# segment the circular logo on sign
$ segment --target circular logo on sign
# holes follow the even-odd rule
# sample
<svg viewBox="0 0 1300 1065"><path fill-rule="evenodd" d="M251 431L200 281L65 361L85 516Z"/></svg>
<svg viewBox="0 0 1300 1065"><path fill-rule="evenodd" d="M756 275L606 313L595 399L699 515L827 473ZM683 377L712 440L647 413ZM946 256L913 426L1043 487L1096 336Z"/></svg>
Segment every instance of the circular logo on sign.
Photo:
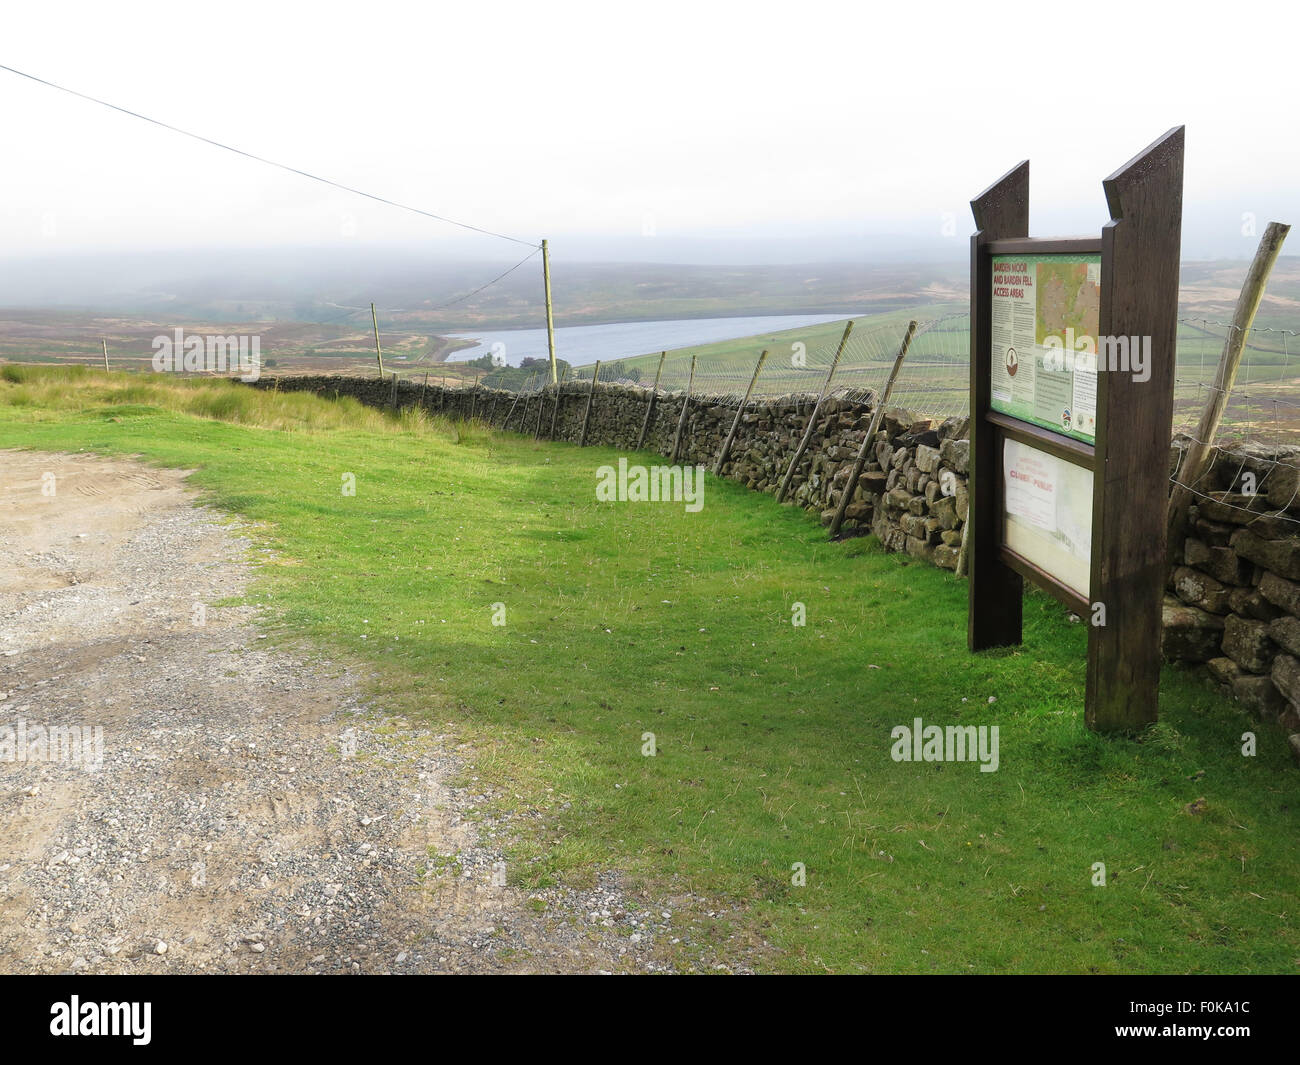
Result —
<svg viewBox="0 0 1300 1065"><path fill-rule="evenodd" d="M1071 427L1072 421L1072 415L1069 408L1064 408L1062 414L1061 419L1064 429L1068 431Z"/></svg>
<svg viewBox="0 0 1300 1065"><path fill-rule="evenodd" d="M1014 376L1018 369L1018 358L1014 348L1008 348L1006 353L1005 362L1007 371L1010 376Z"/></svg>

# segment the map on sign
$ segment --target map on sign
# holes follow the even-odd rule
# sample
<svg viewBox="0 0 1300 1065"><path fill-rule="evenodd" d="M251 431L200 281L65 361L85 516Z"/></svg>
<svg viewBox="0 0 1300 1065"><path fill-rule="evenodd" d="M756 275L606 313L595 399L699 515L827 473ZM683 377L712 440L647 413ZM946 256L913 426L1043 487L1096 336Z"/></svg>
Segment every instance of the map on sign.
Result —
<svg viewBox="0 0 1300 1065"><path fill-rule="evenodd" d="M1036 341L1041 347L1050 336L1067 343L1070 336L1095 338L1098 332L1100 301L1099 277L1090 269L1092 264L1084 262L1041 260L1036 263Z"/></svg>
<svg viewBox="0 0 1300 1065"><path fill-rule="evenodd" d="M1096 357L1100 302L1100 255L1050 254L993 257L992 340L992 409L1090 443L1096 435Z"/></svg>

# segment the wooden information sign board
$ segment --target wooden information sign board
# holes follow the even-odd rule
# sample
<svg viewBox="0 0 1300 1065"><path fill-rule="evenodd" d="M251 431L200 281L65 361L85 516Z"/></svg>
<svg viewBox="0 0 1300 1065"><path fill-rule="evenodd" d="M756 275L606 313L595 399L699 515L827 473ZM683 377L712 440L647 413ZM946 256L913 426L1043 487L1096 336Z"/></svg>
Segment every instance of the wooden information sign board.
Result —
<svg viewBox="0 0 1300 1065"><path fill-rule="evenodd" d="M1161 648L1161 609L1165 575L1165 535L1177 317L1184 133L1178 126L1102 182L1111 218L1098 238L1032 239L1028 236L1028 162L1021 163L971 203L977 228L971 244L971 408L969 646L972 651L1021 643L1023 581L1027 579L1062 600L1089 625L1086 712L1088 726L1099 731L1136 731L1156 720Z"/></svg>

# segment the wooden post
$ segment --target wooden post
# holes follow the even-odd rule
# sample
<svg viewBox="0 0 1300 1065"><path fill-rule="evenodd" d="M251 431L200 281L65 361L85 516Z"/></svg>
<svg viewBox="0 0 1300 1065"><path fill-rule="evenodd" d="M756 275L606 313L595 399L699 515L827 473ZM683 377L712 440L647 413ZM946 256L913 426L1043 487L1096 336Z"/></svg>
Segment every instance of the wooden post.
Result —
<svg viewBox="0 0 1300 1065"><path fill-rule="evenodd" d="M469 418L472 421L476 414L476 410L478 395L478 388L480 376L476 370L474 383L471 387L471 406Z"/></svg>
<svg viewBox="0 0 1300 1065"><path fill-rule="evenodd" d="M105 371L109 373L109 364L106 343L106 339L101 338L101 343L103 352L103 356Z"/></svg>
<svg viewBox="0 0 1300 1065"><path fill-rule="evenodd" d="M722 468L738 430L742 415L749 400L762 367L768 354L767 350L763 350L760 355L748 388L738 408L729 432L725 439L715 464L714 471L715 476L720 476Z"/></svg>
<svg viewBox="0 0 1300 1065"><path fill-rule="evenodd" d="M697 355L692 355L687 389L683 398L683 403L676 432L674 438L670 461L674 466L677 462L691 394L695 372Z"/></svg>
<svg viewBox="0 0 1300 1065"><path fill-rule="evenodd" d="M1015 167L971 202L976 231L971 237L970 450L968 477L969 504L968 517L968 648L973 652L995 647L1018 645L1022 637L1022 576L1001 561L1002 516L1000 512L1002 455L995 428L986 417L991 405L992 342L991 335L992 276L991 259L983 245L997 240L1028 237L1029 162L1025 160Z"/></svg>
<svg viewBox="0 0 1300 1065"><path fill-rule="evenodd" d="M538 406L537 419L535 427L534 440L540 440L541 427L544 414L546 390L547 384L544 379L538 389Z"/></svg>
<svg viewBox="0 0 1300 1065"><path fill-rule="evenodd" d="M1205 471L1222 415L1233 387L1241 358L1270 274L1290 229L1289 225L1271 221L1262 237L1240 292L1229 333L1226 338L1215 379L1192 442L1183 457L1169 502L1167 554L1171 563L1176 563L1183 544L1187 515L1195 486Z"/></svg>
<svg viewBox="0 0 1300 1065"><path fill-rule="evenodd" d="M380 376L382 377L384 373L384 369L382 359L382 353L377 322L377 317L374 302L371 303L372 317L372 322L374 330L374 338Z"/></svg>
<svg viewBox="0 0 1300 1065"><path fill-rule="evenodd" d="M540 435L543 419L547 384L544 381L539 391L539 406L535 430L534 439L536 441L540 440Z"/></svg>
<svg viewBox="0 0 1300 1065"><path fill-rule="evenodd" d="M656 400L658 387L662 370L666 356L666 351L663 351L658 366L654 383L649 396L645 415L635 448L638 451L642 449Z"/></svg>
<svg viewBox="0 0 1300 1065"><path fill-rule="evenodd" d="M968 509L967 520L963 522L961 539L955 571L956 576L962 577L967 575L969 558L969 546L970 510Z"/></svg>
<svg viewBox="0 0 1300 1065"><path fill-rule="evenodd" d="M520 432L526 434L528 413L531 402L531 398L533 386L536 380L536 374L534 374L523 388L524 397L524 405L523 412L521 416Z"/></svg>
<svg viewBox="0 0 1300 1065"><path fill-rule="evenodd" d="M558 415L558 409L561 401L562 387L569 370L567 364L565 370L556 386L556 392L549 434L549 439L553 441L555 438L555 433Z"/></svg>
<svg viewBox="0 0 1300 1065"><path fill-rule="evenodd" d="M392 390L391 390L389 406L394 409L396 409L397 401L398 375L395 370L392 376Z"/></svg>
<svg viewBox="0 0 1300 1065"><path fill-rule="evenodd" d="M594 369L593 376L583 420L579 444L580 447L585 446L588 429L589 420L594 400L595 389L597 385L600 366L600 360L597 360Z"/></svg>
<svg viewBox="0 0 1300 1065"><path fill-rule="evenodd" d="M828 373L804 434L798 446L776 496L777 503L783 502L795 471L811 439L824 402L828 394L831 382L853 327L853 320L848 320L834 359Z"/></svg>
<svg viewBox="0 0 1300 1065"><path fill-rule="evenodd" d="M503 432L507 429L516 408L523 394L522 389L516 396L514 403L511 406L501 427Z"/></svg>
<svg viewBox="0 0 1300 1065"><path fill-rule="evenodd" d="M419 404L422 408L424 407L429 375L430 373L426 372L422 386Z"/></svg>
<svg viewBox="0 0 1300 1065"><path fill-rule="evenodd" d="M867 461L869 452L879 428L891 392L917 328L917 322L913 319L909 324L883 391L879 398L871 421L842 494L830 527L828 535L832 538L838 534L846 511Z"/></svg>
<svg viewBox="0 0 1300 1065"><path fill-rule="evenodd" d="M1111 219L1102 231L1099 336L1149 338L1148 377L1140 383L1129 374L1097 372L1097 427L1094 473L1101 486L1094 490L1090 564L1090 601L1104 609L1104 625L1093 621L1089 631L1085 722L1098 732L1135 732L1157 720L1162 648L1162 600L1166 579L1168 456L1171 436L1180 262L1184 150L1184 127L1174 128L1102 182Z"/></svg>
<svg viewBox="0 0 1300 1065"><path fill-rule="evenodd" d="M548 240L541 241L543 264L545 308L547 331L550 372L552 383L558 383L555 349L549 259Z"/></svg>

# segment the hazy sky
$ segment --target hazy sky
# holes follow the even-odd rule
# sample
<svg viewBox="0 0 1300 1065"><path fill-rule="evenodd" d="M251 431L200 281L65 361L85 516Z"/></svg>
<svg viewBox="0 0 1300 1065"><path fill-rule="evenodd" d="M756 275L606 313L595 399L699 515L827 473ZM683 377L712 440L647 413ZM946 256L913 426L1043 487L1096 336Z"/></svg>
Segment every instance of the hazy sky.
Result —
<svg viewBox="0 0 1300 1065"><path fill-rule="evenodd" d="M717 3L463 3L118 3L9 5L0 62L344 183L532 241L548 235L559 251L635 259L698 237L770 242L772 260L804 257L824 237L839 247L886 232L964 254L971 198L1022 157L1032 158L1031 224L1035 235L1093 231L1107 219L1099 181L1173 124L1188 125L1184 253L1249 254L1255 239L1242 234L1242 214L1300 222L1300 155L1293 65L1266 55L1270 41L1290 38L1300 18L1283 4L1185 8L1134 3L1031 4ZM476 237L283 174L0 71L0 105L6 146L0 256L126 247L413 242L451 253L510 259L517 246Z"/></svg>

